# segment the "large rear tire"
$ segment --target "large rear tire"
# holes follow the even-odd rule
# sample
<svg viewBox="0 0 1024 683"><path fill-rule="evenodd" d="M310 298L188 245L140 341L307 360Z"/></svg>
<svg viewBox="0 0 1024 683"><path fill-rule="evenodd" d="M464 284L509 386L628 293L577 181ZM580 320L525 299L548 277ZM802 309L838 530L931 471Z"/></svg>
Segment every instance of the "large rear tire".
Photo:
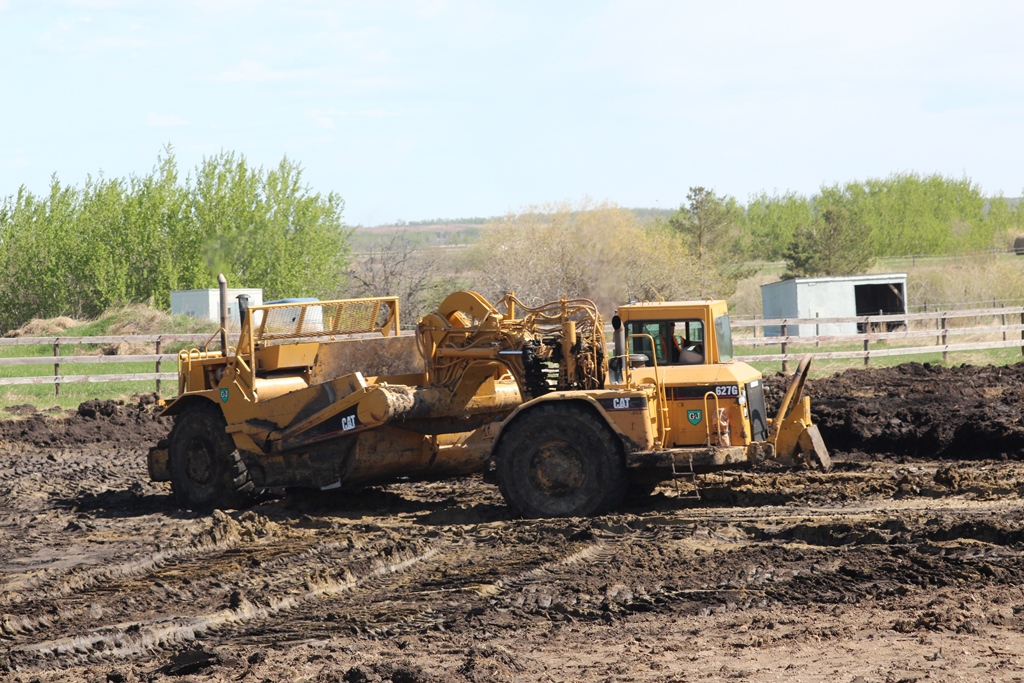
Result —
<svg viewBox="0 0 1024 683"><path fill-rule="evenodd" d="M620 443L614 434L598 415L584 407L560 402L545 402L517 416L501 439L495 455L499 488L508 505L524 517L568 517L600 514L620 504L625 496L628 484Z"/></svg>
<svg viewBox="0 0 1024 683"><path fill-rule="evenodd" d="M254 487L246 467L231 438L225 431L226 423L216 406L196 405L177 416L169 438L168 453L172 490L180 504L191 509L205 512L214 509L238 509L250 502Z"/></svg>

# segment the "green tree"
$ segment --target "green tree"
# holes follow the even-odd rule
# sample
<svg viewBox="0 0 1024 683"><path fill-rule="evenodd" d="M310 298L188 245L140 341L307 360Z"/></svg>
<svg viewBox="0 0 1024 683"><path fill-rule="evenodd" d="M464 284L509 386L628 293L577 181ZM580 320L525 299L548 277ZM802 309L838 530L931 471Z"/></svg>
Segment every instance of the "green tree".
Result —
<svg viewBox="0 0 1024 683"><path fill-rule="evenodd" d="M991 246L997 249L1008 249L1012 247L1017 236L1024 232L1024 203L1018 201L1013 203L1006 200L1003 196L999 195L990 199L985 216L985 221L988 225L988 230L993 234L993 242Z"/></svg>
<svg viewBox="0 0 1024 683"><path fill-rule="evenodd" d="M809 224L813 218L812 202L805 196L790 192L780 196L770 196L765 193L752 197L747 206L748 250L747 255L750 260L775 261L783 259L798 226Z"/></svg>
<svg viewBox="0 0 1024 683"><path fill-rule="evenodd" d="M851 275L862 273L874 263L874 256L863 246L869 242L871 227L856 221L845 207L827 206L815 220L797 227L790 245L785 254L788 268L785 278L800 277Z"/></svg>
<svg viewBox="0 0 1024 683"><path fill-rule="evenodd" d="M735 289L737 280L744 276L748 270L740 266L745 251L743 229L744 211L734 198L716 195L713 191L702 187L691 187L687 195L687 201L669 220L669 225L683 237L694 262L693 278L698 296L714 295L722 297L730 296Z"/></svg>
<svg viewBox="0 0 1024 683"><path fill-rule="evenodd" d="M274 169L251 168L243 156L225 152L204 161L192 176L180 181L173 152L168 146L150 174L123 179L87 178L81 187L65 186L54 176L47 196L37 196L24 188L0 201L0 287L0 326L6 329L20 325L32 317L93 316L112 306L145 302L167 307L171 290L203 288L213 285L218 272L226 273L233 285L263 287L267 297L304 296L328 297L339 293L350 258L348 229L342 222L343 203L339 195L314 193L303 183L301 167L286 158Z"/></svg>
<svg viewBox="0 0 1024 683"><path fill-rule="evenodd" d="M189 194L188 211L191 221L188 243L192 252L188 258L201 257L208 279L222 271L237 286L262 287L266 298L301 296L327 297L339 293L350 258L349 241L350 231L341 221L343 202L339 195L313 193L302 182L302 168L286 158L274 169L251 168L243 156L225 152L204 161ZM194 263L190 269L194 273L199 270Z"/></svg>
<svg viewBox="0 0 1024 683"><path fill-rule="evenodd" d="M992 227L984 221L985 200L978 186L967 179L954 179L936 175L925 176L910 173L893 175L887 178L823 187L814 199L815 205L843 207L849 212L852 219L871 228L873 252L879 256L934 255L991 248L993 240Z"/></svg>
<svg viewBox="0 0 1024 683"><path fill-rule="evenodd" d="M35 316L82 312L76 304L74 288L80 281L75 262L84 245L80 234L75 229L75 210L80 194L75 188L63 187L57 178L52 177L48 195L38 198L22 186L16 196L6 198L3 212L4 222L0 229L0 247L4 268L0 275L0 289L5 293L0 299L0 320L11 326L11 321L20 324Z"/></svg>

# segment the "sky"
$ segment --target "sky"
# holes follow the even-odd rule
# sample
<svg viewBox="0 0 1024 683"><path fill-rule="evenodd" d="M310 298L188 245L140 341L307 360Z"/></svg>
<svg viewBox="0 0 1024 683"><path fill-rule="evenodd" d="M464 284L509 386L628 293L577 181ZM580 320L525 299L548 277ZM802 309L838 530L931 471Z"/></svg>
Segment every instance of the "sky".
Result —
<svg viewBox="0 0 1024 683"><path fill-rule="evenodd" d="M760 192L814 194L821 186L911 172L971 178L987 195L1024 193L1024 3L990 2L664 1L398 0L382 2L218 0L0 0L0 198L19 191L46 192L52 177L80 186L89 174L116 177L148 174L169 144L183 175L219 151L240 153L255 166L275 167L285 156L301 165L310 190L342 196L347 224L368 226L404 220L493 216L551 202L609 201L625 207L678 208L692 185L745 201Z"/></svg>

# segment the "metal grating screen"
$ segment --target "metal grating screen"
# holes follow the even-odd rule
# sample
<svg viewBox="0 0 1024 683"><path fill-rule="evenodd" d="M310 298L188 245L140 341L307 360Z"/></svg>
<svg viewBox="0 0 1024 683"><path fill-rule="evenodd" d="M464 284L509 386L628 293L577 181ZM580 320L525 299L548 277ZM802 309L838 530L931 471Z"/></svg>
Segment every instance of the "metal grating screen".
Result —
<svg viewBox="0 0 1024 683"><path fill-rule="evenodd" d="M294 304L281 304L252 308L252 319L254 339L261 342L298 338L358 334L379 332L387 335L397 316L397 300L392 298L364 299Z"/></svg>

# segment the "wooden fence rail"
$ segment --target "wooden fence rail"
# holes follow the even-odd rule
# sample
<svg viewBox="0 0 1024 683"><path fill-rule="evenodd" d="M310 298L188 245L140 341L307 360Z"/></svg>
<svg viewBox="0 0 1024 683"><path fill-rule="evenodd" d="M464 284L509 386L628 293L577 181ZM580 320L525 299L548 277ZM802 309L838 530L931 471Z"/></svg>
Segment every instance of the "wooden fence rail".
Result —
<svg viewBox="0 0 1024 683"><path fill-rule="evenodd" d="M781 354L737 355L736 359L748 362L781 361L783 372L788 371L788 362L810 353L814 358L833 359L863 359L864 365L869 365L871 357L878 357L942 353L946 363L950 352L1019 347L1024 356L1024 306L1007 307L854 317L758 319L730 321L733 329L754 328L755 337L734 337L733 346L779 346ZM787 333L790 325L815 325L817 331L821 325L858 323L868 332L846 335L795 336ZM818 346L822 343L862 343L862 349L858 351L818 351L808 350L792 354L789 347L793 344ZM925 338L934 339L934 343L920 346L871 349L871 343ZM969 327L950 326L948 321L956 319L993 317L993 325L973 325ZM1001 336L999 340L949 343L950 336L997 336ZM778 327L782 335L756 337L757 328ZM874 331L888 324L905 324L905 329L887 332ZM1007 315L1020 319L1020 323L1006 324ZM910 329L910 323L926 323L917 329ZM1009 339L1009 333L1020 333L1020 339ZM928 325L926 321L935 321L935 327Z"/></svg>
<svg viewBox="0 0 1024 683"><path fill-rule="evenodd" d="M67 337L0 337L0 346L35 345L52 345L56 343L73 344L96 344L133 343L131 342L146 343L185 341L203 342L216 338L216 334L203 333L205 334L172 334L138 335Z"/></svg>
<svg viewBox="0 0 1024 683"><path fill-rule="evenodd" d="M805 318L749 319L739 319L731 320L731 327L758 327L800 324L810 325L817 324L849 323L874 324L929 320L950 319L972 317L991 317L1016 314L1020 315L1024 314L1024 306L1014 306L982 309L938 311L931 312L823 318L819 317Z"/></svg>
<svg viewBox="0 0 1024 683"><path fill-rule="evenodd" d="M177 372L162 372L162 362L177 362L177 355L160 353L165 343L188 341L199 344L211 341L217 335L203 334L158 334L81 337L30 337L0 338L0 347L33 345L52 346L53 356L36 356L0 358L0 366L53 365L54 376L39 376L0 378L0 385L23 385L54 384L54 395L59 396L61 384L121 381L155 381L156 392L160 392L162 380L177 379ZM155 354L74 355L70 356L61 356L61 345L106 345L120 343L151 343L155 345ZM141 361L154 363L154 373L110 373L87 375L61 375L61 363L106 364L140 363Z"/></svg>
<svg viewBox="0 0 1024 683"><path fill-rule="evenodd" d="M783 372L788 370L788 362L804 355L807 351L791 352L791 345L850 343L862 344L862 349L854 351L809 351L816 359L862 359L867 366L872 358L933 353L942 353L945 362L950 352L1019 347L1024 356L1024 306L957 310L887 315L825 318L793 318L732 320L733 331L754 329L754 336L734 337L733 345L751 347L780 346L780 354L737 355L735 359L750 362L782 361ZM35 365L53 365L53 376L40 376L0 378L0 385L54 384L55 395L59 395L61 384L119 381L154 381L159 392L162 380L177 379L177 372L162 372L163 362L176 362L177 354L161 353L164 345L173 342L192 342L200 345L215 339L217 335L203 334L151 334L90 337L32 337L0 338L0 347L34 345L51 346L54 355L0 358L0 367ZM155 345L155 353L130 355L61 355L61 345L106 345L119 343L149 343ZM61 363L103 364L134 363L154 363L154 373L101 373L86 375L61 375ZM790 325L825 325L856 322L869 331L861 334L801 336L786 334ZM872 348L872 344L915 339L933 339L933 343L910 347ZM950 320L987 317L998 320L999 324L958 327L949 325ZM998 336L1002 338L989 341L968 340L963 343L948 343L952 336ZM756 336L757 329L777 326L783 333L777 336ZM889 332L873 331L892 323L905 323L909 328ZM1006 325L1007 315L1021 322ZM923 323L919 329L909 329L910 323Z"/></svg>

